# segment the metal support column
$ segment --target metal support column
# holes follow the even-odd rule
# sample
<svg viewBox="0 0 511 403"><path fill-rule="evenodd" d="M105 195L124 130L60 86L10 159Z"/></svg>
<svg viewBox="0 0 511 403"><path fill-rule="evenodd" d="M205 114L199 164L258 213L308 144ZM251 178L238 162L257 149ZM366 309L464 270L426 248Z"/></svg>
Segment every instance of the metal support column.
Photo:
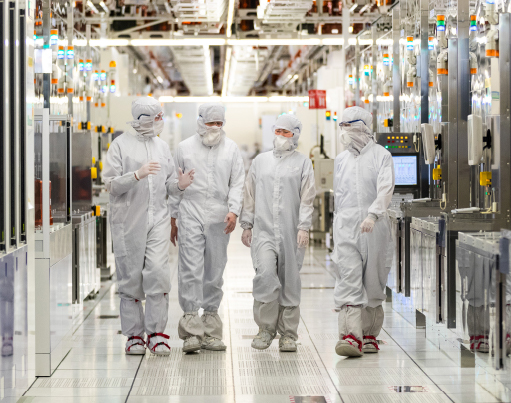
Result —
<svg viewBox="0 0 511 403"><path fill-rule="evenodd" d="M357 42L355 46L355 100L356 106L360 106L360 55L361 57L360 50L360 46L357 38Z"/></svg>
<svg viewBox="0 0 511 403"><path fill-rule="evenodd" d="M92 59L92 55L90 42L91 38L91 25L87 23L86 28L86 59L90 60ZM87 97L86 106L87 110L86 112L87 118L87 122L90 122L91 118L91 106L92 100L91 100ZM92 71L89 73L87 73L86 82L86 86L91 92L91 97L92 95L92 81L91 79L92 75Z"/></svg>
<svg viewBox="0 0 511 403"><path fill-rule="evenodd" d="M43 26L43 49L50 49L50 36L51 24L50 13L51 15L50 6L51 0L43 0L43 4L42 8L43 14L42 18ZM51 73L43 73L43 86L44 108L50 108L51 77Z"/></svg>
<svg viewBox="0 0 511 403"><path fill-rule="evenodd" d="M372 102L373 126L372 130L375 134L378 130L378 118L377 83L377 46L376 42L378 33L377 30L377 21L371 25L372 51L371 62L372 66L371 73L371 84Z"/></svg>
<svg viewBox="0 0 511 403"><path fill-rule="evenodd" d="M448 40L448 103L453 106L448 109L448 127L446 138L442 138L442 145L443 155L441 167L442 167L442 181L446 187L447 199L445 211L449 211L455 208L458 204L458 151L457 147L458 121L457 115L458 111L456 104L460 101L458 95L458 38L453 38ZM468 186L465 182L464 186Z"/></svg>
<svg viewBox="0 0 511 403"><path fill-rule="evenodd" d="M74 8L71 4L67 8L67 28L68 46L72 46L73 42L74 30L74 23L73 14ZM66 72L70 83L73 83L74 58L72 59L67 59L67 52L66 54ZM73 116L73 103L74 91L71 93L68 92L68 114Z"/></svg>
<svg viewBox="0 0 511 403"><path fill-rule="evenodd" d="M400 124L400 105L401 83L401 74L400 69L401 65L400 60L400 10L401 4L399 4L392 9L392 22L393 54L392 76L393 88L393 131L398 133L401 131Z"/></svg>
<svg viewBox="0 0 511 403"><path fill-rule="evenodd" d="M470 167L468 163L468 143L466 139L468 127L468 118L471 108L471 102L470 85L471 79L469 57L469 40L470 18L469 0L458 0L458 25L457 29L458 37L458 65L457 95L458 99L456 104L457 110L457 169L458 179L457 200L458 198L457 208L463 208L470 207L471 200L470 195Z"/></svg>
<svg viewBox="0 0 511 403"><path fill-rule="evenodd" d="M509 185L511 182L511 141L510 137L511 129L511 31L511 13L500 14L499 23L499 53L500 89L500 146L495 157L499 159L499 172L496 184L498 191L496 195L499 210L502 215L502 224L506 229L511 229L511 188Z"/></svg>
<svg viewBox="0 0 511 403"><path fill-rule="evenodd" d="M428 0L421 0L420 7L421 5L420 30L420 46L419 71L421 94L421 123L429 123L429 51L428 46L429 24L429 4Z"/></svg>

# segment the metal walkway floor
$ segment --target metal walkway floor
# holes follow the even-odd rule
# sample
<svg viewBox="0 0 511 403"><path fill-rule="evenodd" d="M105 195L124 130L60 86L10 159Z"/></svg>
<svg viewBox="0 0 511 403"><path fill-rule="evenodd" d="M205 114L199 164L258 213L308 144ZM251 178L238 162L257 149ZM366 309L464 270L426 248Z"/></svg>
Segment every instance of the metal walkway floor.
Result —
<svg viewBox="0 0 511 403"><path fill-rule="evenodd" d="M173 287L170 298L170 311L167 329L172 349L170 357L155 357L148 352L144 357L124 355L125 337L120 334L119 301L115 286L107 283L90 313L69 339L71 350L51 378L38 378L20 401L24 403L122 402L139 403L175 402L198 403L268 403L343 402L347 403L428 402L511 402L511 392L490 368L478 364L473 368L462 368L459 347L426 337L388 303L384 305L386 316L383 330L380 337L381 352L352 360L337 356L334 349L337 338L337 315L333 310L333 276L324 250L313 249L307 254L302 271L302 296L298 353L279 353L277 340L265 351L252 350L250 343L257 330L252 314L252 285L253 271L249 250L242 245L238 229L232 236L229 248L229 261L224 276L224 297L220 312L224 325L224 340L228 347L227 352L204 352L188 355L181 353L182 342L177 336L177 323L182 313L177 300L176 252L172 250ZM511 379L505 384L511 388Z"/></svg>

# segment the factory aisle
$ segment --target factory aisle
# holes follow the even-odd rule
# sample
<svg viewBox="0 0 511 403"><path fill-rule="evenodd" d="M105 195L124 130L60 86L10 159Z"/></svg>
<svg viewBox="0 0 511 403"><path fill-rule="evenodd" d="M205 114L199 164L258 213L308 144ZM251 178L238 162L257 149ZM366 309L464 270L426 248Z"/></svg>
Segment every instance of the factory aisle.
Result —
<svg viewBox="0 0 511 403"><path fill-rule="evenodd" d="M511 402L511 391L498 381L489 367L461 368L459 347L426 339L423 332L417 331L405 316L393 310L390 302L385 305L386 316L384 330L380 336L381 352L356 359L338 357L333 349L337 340L337 316L333 309L333 275L324 250L313 249L307 254L302 271L302 319L299 330L300 342L298 353L278 353L278 340L266 351L253 350L250 345L257 328L253 320L251 287L253 272L249 251L241 244L239 229L232 236L229 248L229 260L225 275L224 298L220 313L225 326L224 340L228 347L227 352L204 352L185 356L181 350L182 343L177 334L177 324L181 313L177 298L176 255L173 251L172 265L173 275L169 322L167 329L172 349L170 357L156 357L148 353L144 357L124 355L125 337L120 334L119 299L110 283L106 285L95 308L69 339L72 349L51 378L39 378L20 401L34 403L107 402L154 403L161 402L212 403L229 402L244 403L255 402L259 403L342 402L348 403L425 402Z"/></svg>

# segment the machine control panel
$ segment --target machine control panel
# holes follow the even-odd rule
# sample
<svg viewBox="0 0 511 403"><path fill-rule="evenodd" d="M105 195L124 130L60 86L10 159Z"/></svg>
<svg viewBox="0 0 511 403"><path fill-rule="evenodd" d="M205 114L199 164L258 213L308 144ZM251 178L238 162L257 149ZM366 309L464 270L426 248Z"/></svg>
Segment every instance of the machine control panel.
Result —
<svg viewBox="0 0 511 403"><path fill-rule="evenodd" d="M387 149L392 153L408 153L416 151L413 144L413 133L378 133L378 143Z"/></svg>

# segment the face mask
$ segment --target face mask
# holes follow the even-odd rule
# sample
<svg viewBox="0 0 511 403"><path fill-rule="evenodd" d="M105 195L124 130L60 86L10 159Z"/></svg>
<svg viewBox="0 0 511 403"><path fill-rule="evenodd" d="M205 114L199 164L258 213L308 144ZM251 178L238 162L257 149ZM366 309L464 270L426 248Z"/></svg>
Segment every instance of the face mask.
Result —
<svg viewBox="0 0 511 403"><path fill-rule="evenodd" d="M153 118L145 116L141 116L137 121L128 122L137 132L139 134L145 137L154 137L158 135L162 132L164 124L163 120L155 122Z"/></svg>
<svg viewBox="0 0 511 403"><path fill-rule="evenodd" d="M292 138L288 138L278 135L276 135L273 142L275 150L280 151L288 151L292 149L293 145Z"/></svg>
<svg viewBox="0 0 511 403"><path fill-rule="evenodd" d="M202 138L203 144L210 147L215 145L219 143L221 138L222 131L220 127L214 126L210 127L206 127L206 133L204 134Z"/></svg>
<svg viewBox="0 0 511 403"><path fill-rule="evenodd" d="M346 147L348 147L351 143L351 137L349 136L349 132L343 129L343 130L340 131L340 142Z"/></svg>

